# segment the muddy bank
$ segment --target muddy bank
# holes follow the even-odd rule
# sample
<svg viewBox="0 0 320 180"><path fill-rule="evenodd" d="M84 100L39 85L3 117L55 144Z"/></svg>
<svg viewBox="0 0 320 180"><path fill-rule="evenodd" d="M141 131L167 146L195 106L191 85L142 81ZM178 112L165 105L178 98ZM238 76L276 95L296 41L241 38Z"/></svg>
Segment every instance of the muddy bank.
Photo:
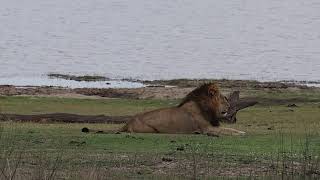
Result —
<svg viewBox="0 0 320 180"><path fill-rule="evenodd" d="M292 83L270 82L247 81L239 80L193 80L181 79L179 80L157 81L144 81L147 87L137 88L73 88L75 89L50 86L23 86L23 87L8 85L0 85L0 95L11 96L19 95L42 96L77 97L94 97L117 98L140 99L178 99L182 98L196 87L204 83L213 82L217 83L225 93L235 90L245 91L254 90L317 90L320 88L297 85Z"/></svg>
<svg viewBox="0 0 320 180"><path fill-rule="evenodd" d="M69 75L53 73L51 73L47 75L49 78L53 78L69 80L78 81L85 81L89 82L94 81L105 81L110 80L112 79L102 76L91 76L87 75L81 76Z"/></svg>
<svg viewBox="0 0 320 180"><path fill-rule="evenodd" d="M86 98L91 97L98 98L102 97L107 98L116 98L139 99L178 99L183 97L194 88L180 88L176 87L172 88L160 87L131 88L122 88L118 89L110 88L79 88L73 89L57 87L19 87L8 85L0 85L0 95L7 96L27 95L28 96L56 96L60 97L81 98Z"/></svg>
<svg viewBox="0 0 320 180"><path fill-rule="evenodd" d="M93 81L104 81L111 80L116 81L137 82L142 84L148 87L163 87L168 86L181 87L179 88L186 87L195 87L199 86L204 83L214 82L220 85L220 87L230 88L234 87L253 88L273 88L280 89L294 87L304 88L308 88L305 84L316 84L320 83L315 81L288 81L266 82L261 82L253 80L239 80L217 79L183 79L161 80L155 80L151 81L147 80L131 79L112 79L107 77L101 76L90 76L92 75L79 76L64 74L55 74L53 73L46 75L50 78L54 78L67 80L92 82Z"/></svg>
<svg viewBox="0 0 320 180"><path fill-rule="evenodd" d="M290 82L262 82L251 80L233 80L223 79L219 80L211 79L175 79L171 80L164 80L144 81L140 81L143 83L149 85L158 85L167 86L188 87L196 87L202 84L212 82L216 83L222 88L234 88L265 89L263 88L272 89L283 89L292 88L307 89L312 88L305 85L300 85L296 83Z"/></svg>
<svg viewBox="0 0 320 180"><path fill-rule="evenodd" d="M0 114L0 121L5 121L22 122L26 122L47 123L52 123L56 122L57 123L107 123L118 124L127 122L131 117L132 116L114 116L96 115L92 116L88 115L80 115L64 113L54 113L52 114L28 115L8 114Z"/></svg>

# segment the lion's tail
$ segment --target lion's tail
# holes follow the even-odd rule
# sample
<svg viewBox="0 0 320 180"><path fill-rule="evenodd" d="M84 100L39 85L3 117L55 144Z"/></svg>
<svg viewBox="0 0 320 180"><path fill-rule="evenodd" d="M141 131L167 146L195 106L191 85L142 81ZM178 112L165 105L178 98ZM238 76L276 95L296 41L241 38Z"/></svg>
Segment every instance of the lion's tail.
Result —
<svg viewBox="0 0 320 180"><path fill-rule="evenodd" d="M128 132L128 123L125 124L125 125L118 130L118 132Z"/></svg>

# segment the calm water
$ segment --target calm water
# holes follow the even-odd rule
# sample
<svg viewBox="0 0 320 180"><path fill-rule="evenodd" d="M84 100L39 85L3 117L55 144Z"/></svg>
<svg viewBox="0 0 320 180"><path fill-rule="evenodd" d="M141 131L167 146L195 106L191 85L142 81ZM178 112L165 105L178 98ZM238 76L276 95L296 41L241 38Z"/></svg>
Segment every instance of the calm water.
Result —
<svg viewBox="0 0 320 180"><path fill-rule="evenodd" d="M63 73L79 75L87 74L92 75L102 75L112 78L162 79L183 78L209 78L254 79L263 81L284 80L297 80L320 81L320 0L230 0L226 1L212 0L95 0L0 0L0 84L52 84L53 82L44 78L47 73Z"/></svg>

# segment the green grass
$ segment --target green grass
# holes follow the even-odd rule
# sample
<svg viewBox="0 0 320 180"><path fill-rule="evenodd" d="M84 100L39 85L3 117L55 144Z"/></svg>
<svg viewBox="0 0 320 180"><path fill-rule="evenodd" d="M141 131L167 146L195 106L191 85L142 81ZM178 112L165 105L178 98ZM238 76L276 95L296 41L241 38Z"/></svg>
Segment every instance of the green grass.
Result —
<svg viewBox="0 0 320 180"><path fill-rule="evenodd" d="M259 105L244 110L238 113L238 122L234 124L223 124L223 126L234 128L248 132L245 136L239 137L226 136L217 138L200 135L139 134L87 134L80 131L84 126L91 129L108 130L118 128L122 125L98 124L45 124L1 122L0 153L0 171L2 167L8 175L13 168L14 162L19 162L20 169L18 175L23 174L31 179L51 173L57 163L58 167L53 176L68 179L99 179L99 177L122 178L131 178L164 179L176 177L203 178L222 176L249 178L254 176L275 178L292 177L298 178L300 177L319 178L320 168L320 118L319 97L312 93L298 94L294 92L285 92L280 96L263 92L251 95L263 99L269 99ZM174 106L179 101L163 100L137 100L115 99L92 100L57 98L23 97L0 97L0 109L4 113L33 114L59 112L82 114L129 115L139 112L163 107ZM285 100L295 103L300 107L294 108L286 107ZM173 161L167 162L162 158L168 158ZM23 155L20 163L19 154ZM7 165L8 158L11 165ZM34 171L38 173L27 174Z"/></svg>
<svg viewBox="0 0 320 180"><path fill-rule="evenodd" d="M291 89L287 90L288 89L281 90L277 89L279 90L256 90L244 91L242 95L247 96L255 98L262 104L269 105L282 105L290 103L309 103L311 102L320 105L320 90L318 89L298 89L300 90L295 89Z"/></svg>
<svg viewBox="0 0 320 180"><path fill-rule="evenodd" d="M51 113L59 112L64 113L71 113L87 115L95 115L100 114L117 116L118 115L129 115L144 111L164 107L177 105L177 101L173 100L139 100L117 99L100 99L96 100L90 99L76 99L68 98L46 97L14 97L0 96L0 110L4 113L32 114Z"/></svg>
<svg viewBox="0 0 320 180"><path fill-rule="evenodd" d="M120 127L117 125L95 124L45 124L23 123L2 123L3 130L0 143L1 147L1 152L13 150L13 154L19 154L20 151L25 155L23 167L30 168L42 165L32 161L39 158L54 164L56 158L61 156L61 162L58 162L62 172L66 169L67 173L75 173L91 167L103 168L110 168L112 173L117 177L122 175L122 168L126 169L127 176L132 178L137 175L137 170L140 177L151 175L158 175L156 172L159 165L167 165L161 161L163 157L172 157L174 166L165 174L169 176L178 174L182 175L193 176L193 155L197 158L196 166L201 170L208 168L218 169L222 172L229 168L233 168L234 173L241 176L241 168L249 167L256 171L261 167L268 167L271 165L278 165L277 170L281 172L281 163L289 164L292 160L296 163L304 163L306 157L310 158L312 165L317 163L316 159L320 154L320 137L318 133L294 134L287 134L280 131L271 131L268 133L255 133L256 130L252 131L248 131L249 135L242 137L224 137L216 138L200 135L179 135L157 134L89 134L81 133L80 129L85 126L90 128L99 129L107 129ZM244 172L243 176L249 176L248 172ZM264 175L258 172L252 173L256 175ZM183 147L183 151L176 150ZM295 169L295 176L299 173ZM211 176L212 172L206 175ZM181 165L186 165L186 167L181 167ZM308 152L305 153L307 146ZM163 166L161 169L166 170ZM275 171L270 174L274 175Z"/></svg>

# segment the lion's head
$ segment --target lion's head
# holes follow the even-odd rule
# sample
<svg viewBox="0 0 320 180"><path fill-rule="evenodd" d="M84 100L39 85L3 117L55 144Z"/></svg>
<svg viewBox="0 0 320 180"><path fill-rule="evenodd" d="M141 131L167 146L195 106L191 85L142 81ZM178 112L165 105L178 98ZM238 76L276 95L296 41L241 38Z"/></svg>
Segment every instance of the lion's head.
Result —
<svg viewBox="0 0 320 180"><path fill-rule="evenodd" d="M221 93L217 85L213 83L207 83L209 84L204 84L201 86L197 88L188 94L179 105L179 107L186 103L190 101L195 101L201 110L205 118L214 126L219 126L219 119L224 118L227 114L228 110L230 106L228 102L228 99L222 94Z"/></svg>

